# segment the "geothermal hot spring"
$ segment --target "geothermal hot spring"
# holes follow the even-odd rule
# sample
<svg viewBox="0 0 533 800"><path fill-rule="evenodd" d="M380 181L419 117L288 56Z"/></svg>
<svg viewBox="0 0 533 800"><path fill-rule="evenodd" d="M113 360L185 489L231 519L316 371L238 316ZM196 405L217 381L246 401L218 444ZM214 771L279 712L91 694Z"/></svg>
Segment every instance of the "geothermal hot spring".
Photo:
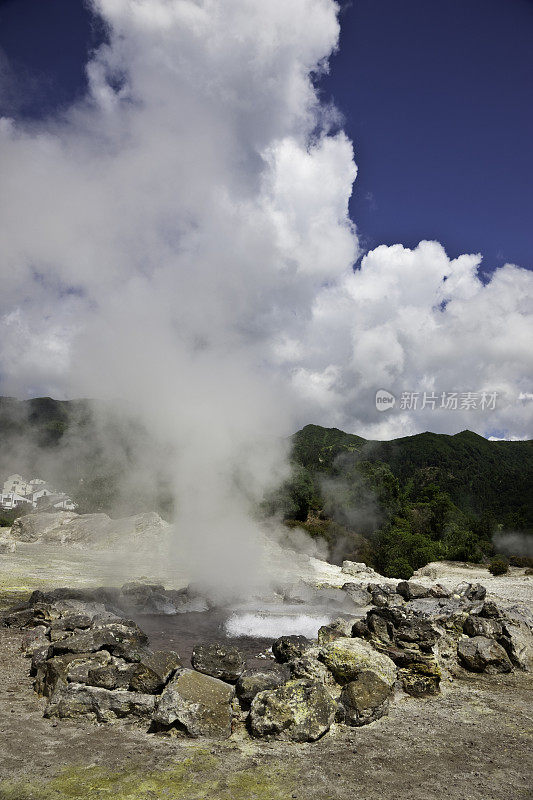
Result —
<svg viewBox="0 0 533 800"><path fill-rule="evenodd" d="M224 642L236 646L245 658L248 668L266 669L272 661L271 645L279 636L299 634L312 639L317 637L318 628L340 617L348 619L363 616L363 605L358 606L344 591L335 589L319 589L303 586L280 601L264 600L260 602L241 603L222 607L208 607L204 599L196 598L190 604L198 610L180 609L172 602L155 610L140 605L130 614L149 637L151 647L155 649L173 649L179 653L184 663L189 664L194 645ZM146 606L153 605L149 597Z"/></svg>

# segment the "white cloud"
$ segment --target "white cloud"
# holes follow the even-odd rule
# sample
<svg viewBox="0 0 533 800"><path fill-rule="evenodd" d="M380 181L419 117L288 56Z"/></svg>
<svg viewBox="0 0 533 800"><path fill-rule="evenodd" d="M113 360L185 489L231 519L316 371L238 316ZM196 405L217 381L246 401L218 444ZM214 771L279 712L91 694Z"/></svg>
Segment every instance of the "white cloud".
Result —
<svg viewBox="0 0 533 800"><path fill-rule="evenodd" d="M531 367L531 273L510 264L498 270L486 286L477 277L480 255L465 255L451 261L437 242L423 242L415 249L381 246L366 255L356 273L351 269L358 252L357 235L348 216L348 202L356 172L350 141L334 128L335 110L320 107L311 76L325 68L338 39L337 5L331 0L224 0L95 0L94 5L109 26L111 40L94 54L88 66L89 95L57 118L28 126L17 120L0 121L0 145L4 164L0 192L0 219L2 242L0 316L2 393L48 392L58 395L135 396L143 413L161 434L174 426L177 441L183 441L183 421L200 436L206 418L220 429L217 458L225 462L234 442L243 447L259 430L276 435L308 421L339 425L369 436L401 435L428 428L451 432L467 426L481 433L507 430L511 436L528 434L528 405L518 401ZM407 412L398 406L382 415L374 409L376 388L403 391L498 391L498 406L493 413L439 411ZM15 358L23 341L27 356ZM19 327L5 323L16 313Z"/></svg>
<svg viewBox="0 0 533 800"><path fill-rule="evenodd" d="M519 401L529 383L533 362L531 347L533 273L509 264L496 271L487 285L476 276L481 256L466 255L450 261L441 245L435 242L422 242L413 251L400 245L378 247L363 258L360 270L349 272L333 286L322 290L316 297L313 317L306 332L314 369L320 361L331 375L332 353L339 353L334 361L344 386L342 394L330 385L330 397L337 397L336 413L342 412L343 425L378 438L398 436L423 430L454 432L467 427L485 435L494 430L504 430L521 437L531 435L531 417L525 404ZM399 403L385 414L375 411L374 392L385 387L400 398L402 392L419 392L417 411L402 409ZM459 393L458 410L421 407L424 393ZM497 392L496 409L481 409L481 392ZM462 409L460 393L478 393L477 408Z"/></svg>

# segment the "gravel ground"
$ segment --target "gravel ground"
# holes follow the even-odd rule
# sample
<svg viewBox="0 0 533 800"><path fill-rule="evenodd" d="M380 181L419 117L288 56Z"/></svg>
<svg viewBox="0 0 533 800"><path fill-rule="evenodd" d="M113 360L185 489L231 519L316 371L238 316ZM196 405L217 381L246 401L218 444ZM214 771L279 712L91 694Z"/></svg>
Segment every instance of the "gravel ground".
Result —
<svg viewBox="0 0 533 800"><path fill-rule="evenodd" d="M453 588L459 583L465 581L483 584L493 599L498 599L514 603L519 602L531 607L533 603L533 576L526 576L524 568L510 567L509 572L501 576L492 576L488 569L482 565L457 562L445 562L432 562L415 573L412 580L426 585L432 585L436 581L449 588Z"/></svg>
<svg viewBox="0 0 533 800"><path fill-rule="evenodd" d="M0 764L0 799L5 800L100 799L127 800L276 800L352 800L465 800L524 800L531 797L531 755L533 742L532 687L531 676L519 672L509 676L465 676L448 685L441 696L419 701L405 696L394 703L388 716L360 729L338 729L314 744L296 745L250 740L238 735L226 742L193 741L152 735L126 724L100 725L84 722L44 720L42 716L43 702L32 691L27 662L19 652L21 632L0 628L0 733L3 755Z"/></svg>
<svg viewBox="0 0 533 800"><path fill-rule="evenodd" d="M533 797L531 775L533 682L530 673L491 676L466 673L444 685L442 695L422 700L401 696L392 705L389 715L366 727L356 729L336 728L317 743L301 745L251 740L238 732L225 743L157 736L128 724L97 725L84 721L52 721L42 718L43 702L33 693L28 661L20 652L21 632L0 627L0 800L159 800L352 800L486 800L523 800ZM99 554L67 548L20 545L15 554L0 555L0 598L5 602L38 586L93 585L121 582L123 574L113 581L113 562L104 562ZM429 565L417 580L427 584L437 581L451 587L465 580L484 583L492 595L506 602L532 603L533 579L524 575L524 570L512 569L509 575L494 578L480 566L439 563ZM352 579L337 568L312 564L313 578L333 586ZM296 577L309 575L302 560Z"/></svg>

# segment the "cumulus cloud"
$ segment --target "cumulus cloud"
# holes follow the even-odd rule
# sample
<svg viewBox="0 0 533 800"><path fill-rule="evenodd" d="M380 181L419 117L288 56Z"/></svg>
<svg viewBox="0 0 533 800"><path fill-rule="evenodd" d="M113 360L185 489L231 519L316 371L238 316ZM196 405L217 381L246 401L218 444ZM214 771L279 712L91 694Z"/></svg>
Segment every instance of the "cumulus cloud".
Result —
<svg viewBox="0 0 533 800"><path fill-rule="evenodd" d="M216 565L224 542L232 554L255 541L249 509L266 486L283 474L284 452L278 441L301 424L314 421L381 438L429 429L453 432L464 426L486 434L526 436L530 409L518 396L528 392L531 273L510 264L496 271L488 285L478 279L479 255L465 255L451 261L439 243L422 241L413 251L400 245L375 248L352 270L359 255L357 233L347 211L356 171L351 144L339 126L339 114L320 104L314 84L338 43L337 5L331 0L273 0L267 3L237 0L94 0L93 7L108 27L108 41L89 58L87 97L54 118L30 124L18 119L0 119L1 162L0 219L2 242L0 313L0 392L21 395L127 397L155 437L174 446L174 472L182 529L194 529L204 559ZM495 411L400 409L401 392L498 392ZM380 414L373 398L380 387L397 394L395 409Z"/></svg>
<svg viewBox="0 0 533 800"><path fill-rule="evenodd" d="M524 438L531 435L531 408L526 399L533 369L533 355L531 350L533 273L509 264L497 270L487 284L478 277L481 255L465 255L450 260L440 243L425 241L412 250L399 245L378 247L363 258L360 267L317 292L307 333L308 348L304 361L292 379L299 389L304 373L321 392L314 391L315 406L324 408L332 424L347 427L375 438L388 438L428 430L452 433L467 427L484 435L517 436ZM376 409L375 392L384 388L396 396L395 406L384 412ZM303 352L295 342L293 352Z"/></svg>
<svg viewBox="0 0 533 800"><path fill-rule="evenodd" d="M337 128L336 113L320 105L313 83L338 41L337 6L330 0L275 0L266 4L240 0L95 0L93 7L108 27L108 42L95 52L87 66L88 96L57 117L30 125L16 119L3 119L0 127L3 173L0 201L3 246L2 261L0 388L4 394L128 398L128 408L140 416L154 438L174 454L171 467L177 499L180 558L188 558L204 579L225 573L232 585L260 561L261 534L251 512L264 490L286 474L284 437L297 425L297 409L287 375L273 356L274 344L301 332L311 317L316 291L352 265L357 253L357 241L347 211L355 170L350 142Z"/></svg>

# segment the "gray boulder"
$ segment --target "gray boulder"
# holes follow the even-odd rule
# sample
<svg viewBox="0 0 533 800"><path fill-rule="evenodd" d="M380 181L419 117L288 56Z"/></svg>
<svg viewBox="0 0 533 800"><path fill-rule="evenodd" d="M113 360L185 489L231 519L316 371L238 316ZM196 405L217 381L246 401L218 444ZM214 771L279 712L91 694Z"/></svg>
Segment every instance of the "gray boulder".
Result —
<svg viewBox="0 0 533 800"><path fill-rule="evenodd" d="M49 658L38 669L35 684L35 689L39 695L51 696L59 684L67 684L68 682L87 683L89 676L89 670L108 665L111 661L111 656L106 650L95 653L87 653L77 654L69 653Z"/></svg>
<svg viewBox="0 0 533 800"><path fill-rule="evenodd" d="M148 720L153 713L155 705L155 699L153 695L118 690L110 691L103 688L99 688L76 683L70 683L66 685L59 685L51 697L44 714L45 718L76 718L82 716L89 716L100 722L112 722L117 719L126 717Z"/></svg>
<svg viewBox="0 0 533 800"><path fill-rule="evenodd" d="M178 725L193 737L203 736L221 739L228 738L231 734L232 713L231 706L235 691L233 687L220 680L193 670L184 670L171 680L160 697L153 719L156 724L162 726Z"/></svg>
<svg viewBox="0 0 533 800"><path fill-rule="evenodd" d="M420 659L414 659L403 667L399 669L399 677L404 691L411 696L418 697L437 694L440 690L441 670L437 659L432 655L425 655Z"/></svg>
<svg viewBox="0 0 533 800"><path fill-rule="evenodd" d="M160 692L177 670L181 670L183 666L179 654L173 651L156 651L142 656L139 661L134 664L131 672L129 689L143 693L151 693L155 694Z"/></svg>
<svg viewBox="0 0 533 800"><path fill-rule="evenodd" d="M458 644L457 649L458 658L462 665L469 670L477 672L498 673L505 673L511 671L512 665L504 648L494 640L481 636L476 636L471 638L461 640Z"/></svg>
<svg viewBox="0 0 533 800"><path fill-rule="evenodd" d="M198 645L194 647L191 659L192 666L199 672L226 681L235 683L245 670L245 663L242 655L237 648L230 645L215 643L210 645Z"/></svg>
<svg viewBox="0 0 533 800"><path fill-rule="evenodd" d="M350 598L356 606L361 606L363 607L369 605L372 599L371 595L368 591L367 588L359 584L352 582L347 582L342 585L342 590L347 593Z"/></svg>
<svg viewBox="0 0 533 800"><path fill-rule="evenodd" d="M272 645L272 650L277 662L284 663L300 657L309 649L313 646L313 643L305 637L300 635L291 635L278 638Z"/></svg>
<svg viewBox="0 0 533 800"><path fill-rule="evenodd" d="M31 662L30 675L34 676L38 674L39 669L43 668L46 662L52 656L52 649L48 641L41 646L32 651Z"/></svg>
<svg viewBox="0 0 533 800"><path fill-rule="evenodd" d="M246 671L240 676L236 684L236 694L243 708L249 708L254 698L259 692L277 688L282 685L290 679L290 672L287 665L279 665L274 669L262 672Z"/></svg>
<svg viewBox="0 0 533 800"><path fill-rule="evenodd" d="M277 689L264 691L257 694L252 702L249 717L250 730L253 736L272 736L298 742L315 741L328 731L335 717L337 707L335 701L322 685L304 679L290 681Z"/></svg>
<svg viewBox="0 0 533 800"><path fill-rule="evenodd" d="M332 676L325 664L321 662L309 652L298 658L294 659L288 663L292 678L299 679L304 678L308 680L323 684L334 684Z"/></svg>
<svg viewBox="0 0 533 800"><path fill-rule="evenodd" d="M440 635L439 632L431 622L431 621L420 616L410 616L399 624L395 632L395 641L401 646L410 646L414 645L427 652L431 650L438 640Z"/></svg>
<svg viewBox="0 0 533 800"><path fill-rule="evenodd" d="M318 633L318 643L322 645L341 637L350 637L353 624L353 620L348 621L342 618L339 618L328 624L320 627Z"/></svg>
<svg viewBox="0 0 533 800"><path fill-rule="evenodd" d="M495 638L502 634L502 625L497 620L484 618L477 615L469 615L466 619L463 625L463 632L470 637L481 636L489 638Z"/></svg>
<svg viewBox="0 0 533 800"><path fill-rule="evenodd" d="M319 657L332 673L339 684L346 684L356 679L361 672L373 671L386 684L392 686L396 679L396 667L393 661L387 656L378 652L364 639L340 638L321 648Z"/></svg>
<svg viewBox="0 0 533 800"><path fill-rule="evenodd" d="M478 583L477 584L473 584L466 582L462 582L455 587L454 594L471 603L484 601L486 594L486 587Z"/></svg>
<svg viewBox="0 0 533 800"><path fill-rule="evenodd" d="M388 682L383 681L374 671L363 670L355 679L344 686L340 695L338 719L352 726L360 726L368 724L383 716L388 711L388 702L392 689Z"/></svg>
<svg viewBox="0 0 533 800"><path fill-rule="evenodd" d="M50 643L46 633L48 629L44 626L36 626L25 633L22 639L21 645L21 649L25 654L26 657L31 658L36 650L45 646L49 647Z"/></svg>
<svg viewBox="0 0 533 800"><path fill-rule="evenodd" d="M396 592L408 601L416 599L425 598L430 596L430 590L429 588L410 581L400 581L397 585Z"/></svg>
<svg viewBox="0 0 533 800"><path fill-rule="evenodd" d="M139 660L138 651L149 640L146 635L134 622L120 621L121 622L102 623L98 627L89 629L80 633L76 633L56 641L53 646L54 654L59 655L66 653L82 653L95 652L105 648L115 655L133 661Z"/></svg>

